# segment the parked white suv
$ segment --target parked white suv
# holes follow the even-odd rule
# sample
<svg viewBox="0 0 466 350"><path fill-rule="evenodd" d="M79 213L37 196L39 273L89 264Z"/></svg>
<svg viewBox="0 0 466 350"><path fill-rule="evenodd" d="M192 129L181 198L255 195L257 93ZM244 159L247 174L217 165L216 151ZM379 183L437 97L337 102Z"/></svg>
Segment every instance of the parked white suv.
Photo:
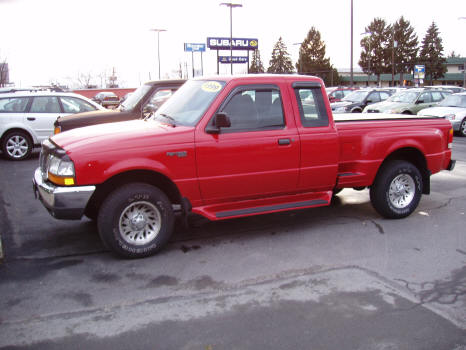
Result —
<svg viewBox="0 0 466 350"><path fill-rule="evenodd" d="M22 160L29 157L34 147L39 146L41 142L53 134L54 123L57 117L77 113L100 110L106 110L102 106L80 95L71 93L38 91L36 92L26 92L0 93L0 144L3 155L7 158L13 160Z"/></svg>

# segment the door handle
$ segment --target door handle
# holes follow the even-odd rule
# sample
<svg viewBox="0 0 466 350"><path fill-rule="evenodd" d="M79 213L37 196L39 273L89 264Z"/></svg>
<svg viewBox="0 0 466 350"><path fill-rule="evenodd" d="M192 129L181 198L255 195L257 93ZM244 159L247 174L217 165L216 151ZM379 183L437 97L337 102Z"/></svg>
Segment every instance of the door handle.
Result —
<svg viewBox="0 0 466 350"><path fill-rule="evenodd" d="M279 139L278 142L279 145L289 145L291 144L291 140L289 139Z"/></svg>
<svg viewBox="0 0 466 350"><path fill-rule="evenodd" d="M27 117L27 120L29 121L33 121L37 118L33 117Z"/></svg>

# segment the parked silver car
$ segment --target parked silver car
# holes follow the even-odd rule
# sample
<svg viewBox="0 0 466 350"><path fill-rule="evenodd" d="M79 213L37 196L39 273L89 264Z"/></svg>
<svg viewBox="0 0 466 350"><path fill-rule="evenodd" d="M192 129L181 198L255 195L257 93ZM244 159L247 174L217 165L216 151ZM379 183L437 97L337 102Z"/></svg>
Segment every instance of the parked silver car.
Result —
<svg viewBox="0 0 466 350"><path fill-rule="evenodd" d="M451 121L454 131L455 131L462 136L466 136L466 92L458 93L447 96L446 98L435 107L429 108L424 109L418 112L418 116L426 116L443 117Z"/></svg>
<svg viewBox="0 0 466 350"><path fill-rule="evenodd" d="M54 123L57 117L76 113L100 110L105 110L102 106L78 94L70 93L39 91L27 92L4 93L0 94L0 144L3 155L7 158L13 160L22 160L28 157L31 153L34 147L40 145L41 142L53 134Z"/></svg>

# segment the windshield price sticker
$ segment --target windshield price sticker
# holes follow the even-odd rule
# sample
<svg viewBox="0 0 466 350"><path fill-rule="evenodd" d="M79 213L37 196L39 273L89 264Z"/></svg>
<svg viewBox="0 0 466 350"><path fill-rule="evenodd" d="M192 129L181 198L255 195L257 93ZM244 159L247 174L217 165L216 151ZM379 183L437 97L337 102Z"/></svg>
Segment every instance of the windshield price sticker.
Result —
<svg viewBox="0 0 466 350"><path fill-rule="evenodd" d="M222 87L220 83L215 81L208 81L210 82L205 82L201 87L203 91L210 92L216 92L220 91L221 87Z"/></svg>

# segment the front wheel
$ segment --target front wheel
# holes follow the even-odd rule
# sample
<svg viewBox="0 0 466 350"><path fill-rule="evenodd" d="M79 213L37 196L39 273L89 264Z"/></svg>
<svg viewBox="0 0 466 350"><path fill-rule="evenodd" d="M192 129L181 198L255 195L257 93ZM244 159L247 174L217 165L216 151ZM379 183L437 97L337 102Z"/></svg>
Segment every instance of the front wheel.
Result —
<svg viewBox="0 0 466 350"><path fill-rule="evenodd" d="M459 130L460 135L464 137L466 137L466 118L464 118L461 123Z"/></svg>
<svg viewBox="0 0 466 350"><path fill-rule="evenodd" d="M98 226L99 234L104 244L116 254L126 258L140 258L152 255L162 248L172 233L174 225L174 215L170 201L164 193L154 186L142 183L134 183L125 185L111 193L102 204L98 217Z"/></svg>
<svg viewBox="0 0 466 350"><path fill-rule="evenodd" d="M408 216L417 208L421 197L423 184L422 183L422 177L419 170L411 163L399 160L386 162L380 169L374 182L370 189L370 197L372 205L379 214L387 218L391 218L396 219Z"/></svg>

